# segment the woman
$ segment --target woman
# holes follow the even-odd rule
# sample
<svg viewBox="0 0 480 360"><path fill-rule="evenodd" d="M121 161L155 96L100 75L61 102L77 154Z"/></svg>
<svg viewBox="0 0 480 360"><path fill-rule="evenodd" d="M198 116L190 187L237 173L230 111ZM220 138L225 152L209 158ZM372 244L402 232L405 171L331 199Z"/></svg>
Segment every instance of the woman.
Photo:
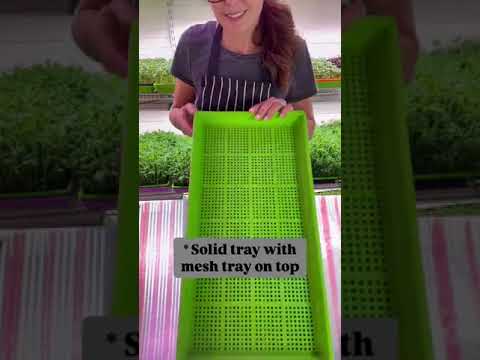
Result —
<svg viewBox="0 0 480 360"><path fill-rule="evenodd" d="M303 110L307 115L309 136L313 134L315 123L311 98L316 92L313 70L306 42L296 35L295 27L289 7L276 0L209 0L216 20L205 24L192 26L182 36L177 47L172 66L172 73L176 80L173 106L170 113L170 119L173 125L187 135L192 136L193 120L196 111L249 111L259 120L268 120L278 113L283 117L292 110Z"/></svg>

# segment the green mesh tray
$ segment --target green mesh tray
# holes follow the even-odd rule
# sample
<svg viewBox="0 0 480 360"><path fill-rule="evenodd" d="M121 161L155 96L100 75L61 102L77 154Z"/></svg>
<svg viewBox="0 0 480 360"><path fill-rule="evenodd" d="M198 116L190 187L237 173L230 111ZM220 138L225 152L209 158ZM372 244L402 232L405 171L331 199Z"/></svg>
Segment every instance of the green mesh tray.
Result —
<svg viewBox="0 0 480 360"><path fill-rule="evenodd" d="M282 239L307 238L308 278L286 279L183 279L182 284L177 359L262 359L333 359L333 353L325 288L324 284L307 138L306 118L303 112L293 112L284 119L276 118L270 121L256 121L250 113L200 112L195 117L187 232L186 238L267 238Z"/></svg>
<svg viewBox="0 0 480 360"><path fill-rule="evenodd" d="M390 19L371 17L354 24L342 37L342 70L343 74L342 107L342 318L393 318L398 320L399 340L399 359L426 360L433 358L420 246L417 236L415 199L405 116L405 101L396 28Z"/></svg>

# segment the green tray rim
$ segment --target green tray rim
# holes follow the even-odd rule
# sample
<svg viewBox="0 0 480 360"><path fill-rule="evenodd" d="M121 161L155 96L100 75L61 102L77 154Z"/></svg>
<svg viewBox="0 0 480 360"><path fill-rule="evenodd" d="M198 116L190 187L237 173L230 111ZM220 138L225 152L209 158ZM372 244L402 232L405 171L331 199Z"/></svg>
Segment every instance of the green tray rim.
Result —
<svg viewBox="0 0 480 360"><path fill-rule="evenodd" d="M320 315L317 307L311 309L314 320L314 328L321 325L323 340L315 339L316 343L322 347L322 360L334 360L334 352L328 300L326 286L326 280L321 252L314 197L313 179L311 169L311 163L305 113L301 111L294 111L282 119L278 115L268 121L257 121L249 112L197 112L195 116L193 133L198 134L204 126L210 126L229 127L229 123L225 121L226 116L237 127L259 127L257 128L280 126L299 126L304 139L302 149L297 149L304 157L305 165L309 171L305 174L304 184L307 203L303 206L307 207L306 216L310 216L313 224L309 247L307 239L307 248L315 248L317 266L320 274L321 284L315 284L321 295L320 306L326 311ZM201 142L194 137L192 149L192 161L189 191L188 222L185 236L188 240L195 231L192 219L195 215L195 203L200 202L202 173L201 160L203 150ZM177 344L177 360L185 360L190 359L189 346L191 334L191 323L186 324L192 314L190 309L185 304L185 300L192 296L190 291L196 279L182 279L180 308ZM307 358L315 359L311 353ZM218 354L220 358L226 354ZM243 354L244 358L248 358L247 354ZM227 357L228 360L235 357Z"/></svg>

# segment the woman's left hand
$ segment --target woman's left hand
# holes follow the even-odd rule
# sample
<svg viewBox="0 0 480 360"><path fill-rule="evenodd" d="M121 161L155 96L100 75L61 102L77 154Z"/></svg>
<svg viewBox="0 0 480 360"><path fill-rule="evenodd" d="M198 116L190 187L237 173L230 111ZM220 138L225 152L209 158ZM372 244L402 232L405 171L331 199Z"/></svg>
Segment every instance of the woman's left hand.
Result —
<svg viewBox="0 0 480 360"><path fill-rule="evenodd" d="M273 118L276 113L280 113L280 117L285 117L288 113L294 110L293 105L288 103L283 99L271 97L265 101L258 104L252 107L249 111L251 113L259 120L268 120Z"/></svg>

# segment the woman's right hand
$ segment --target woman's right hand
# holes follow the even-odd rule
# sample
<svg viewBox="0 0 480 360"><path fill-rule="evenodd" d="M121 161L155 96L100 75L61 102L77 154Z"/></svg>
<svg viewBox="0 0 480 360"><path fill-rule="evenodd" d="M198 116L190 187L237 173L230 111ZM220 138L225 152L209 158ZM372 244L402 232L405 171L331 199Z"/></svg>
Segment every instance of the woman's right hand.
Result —
<svg viewBox="0 0 480 360"><path fill-rule="evenodd" d="M128 47L130 32L130 28L133 22L138 19L138 10L132 6L130 0L80 0L79 7L72 24L72 29L73 37L80 48L86 54L104 66L107 71L114 73L123 77L127 77L128 73Z"/></svg>
<svg viewBox="0 0 480 360"><path fill-rule="evenodd" d="M193 122L194 116L197 110L196 106L192 103L188 103L183 106L178 108L173 108L170 112L170 120L173 125L174 126L188 136L192 136L193 132Z"/></svg>

